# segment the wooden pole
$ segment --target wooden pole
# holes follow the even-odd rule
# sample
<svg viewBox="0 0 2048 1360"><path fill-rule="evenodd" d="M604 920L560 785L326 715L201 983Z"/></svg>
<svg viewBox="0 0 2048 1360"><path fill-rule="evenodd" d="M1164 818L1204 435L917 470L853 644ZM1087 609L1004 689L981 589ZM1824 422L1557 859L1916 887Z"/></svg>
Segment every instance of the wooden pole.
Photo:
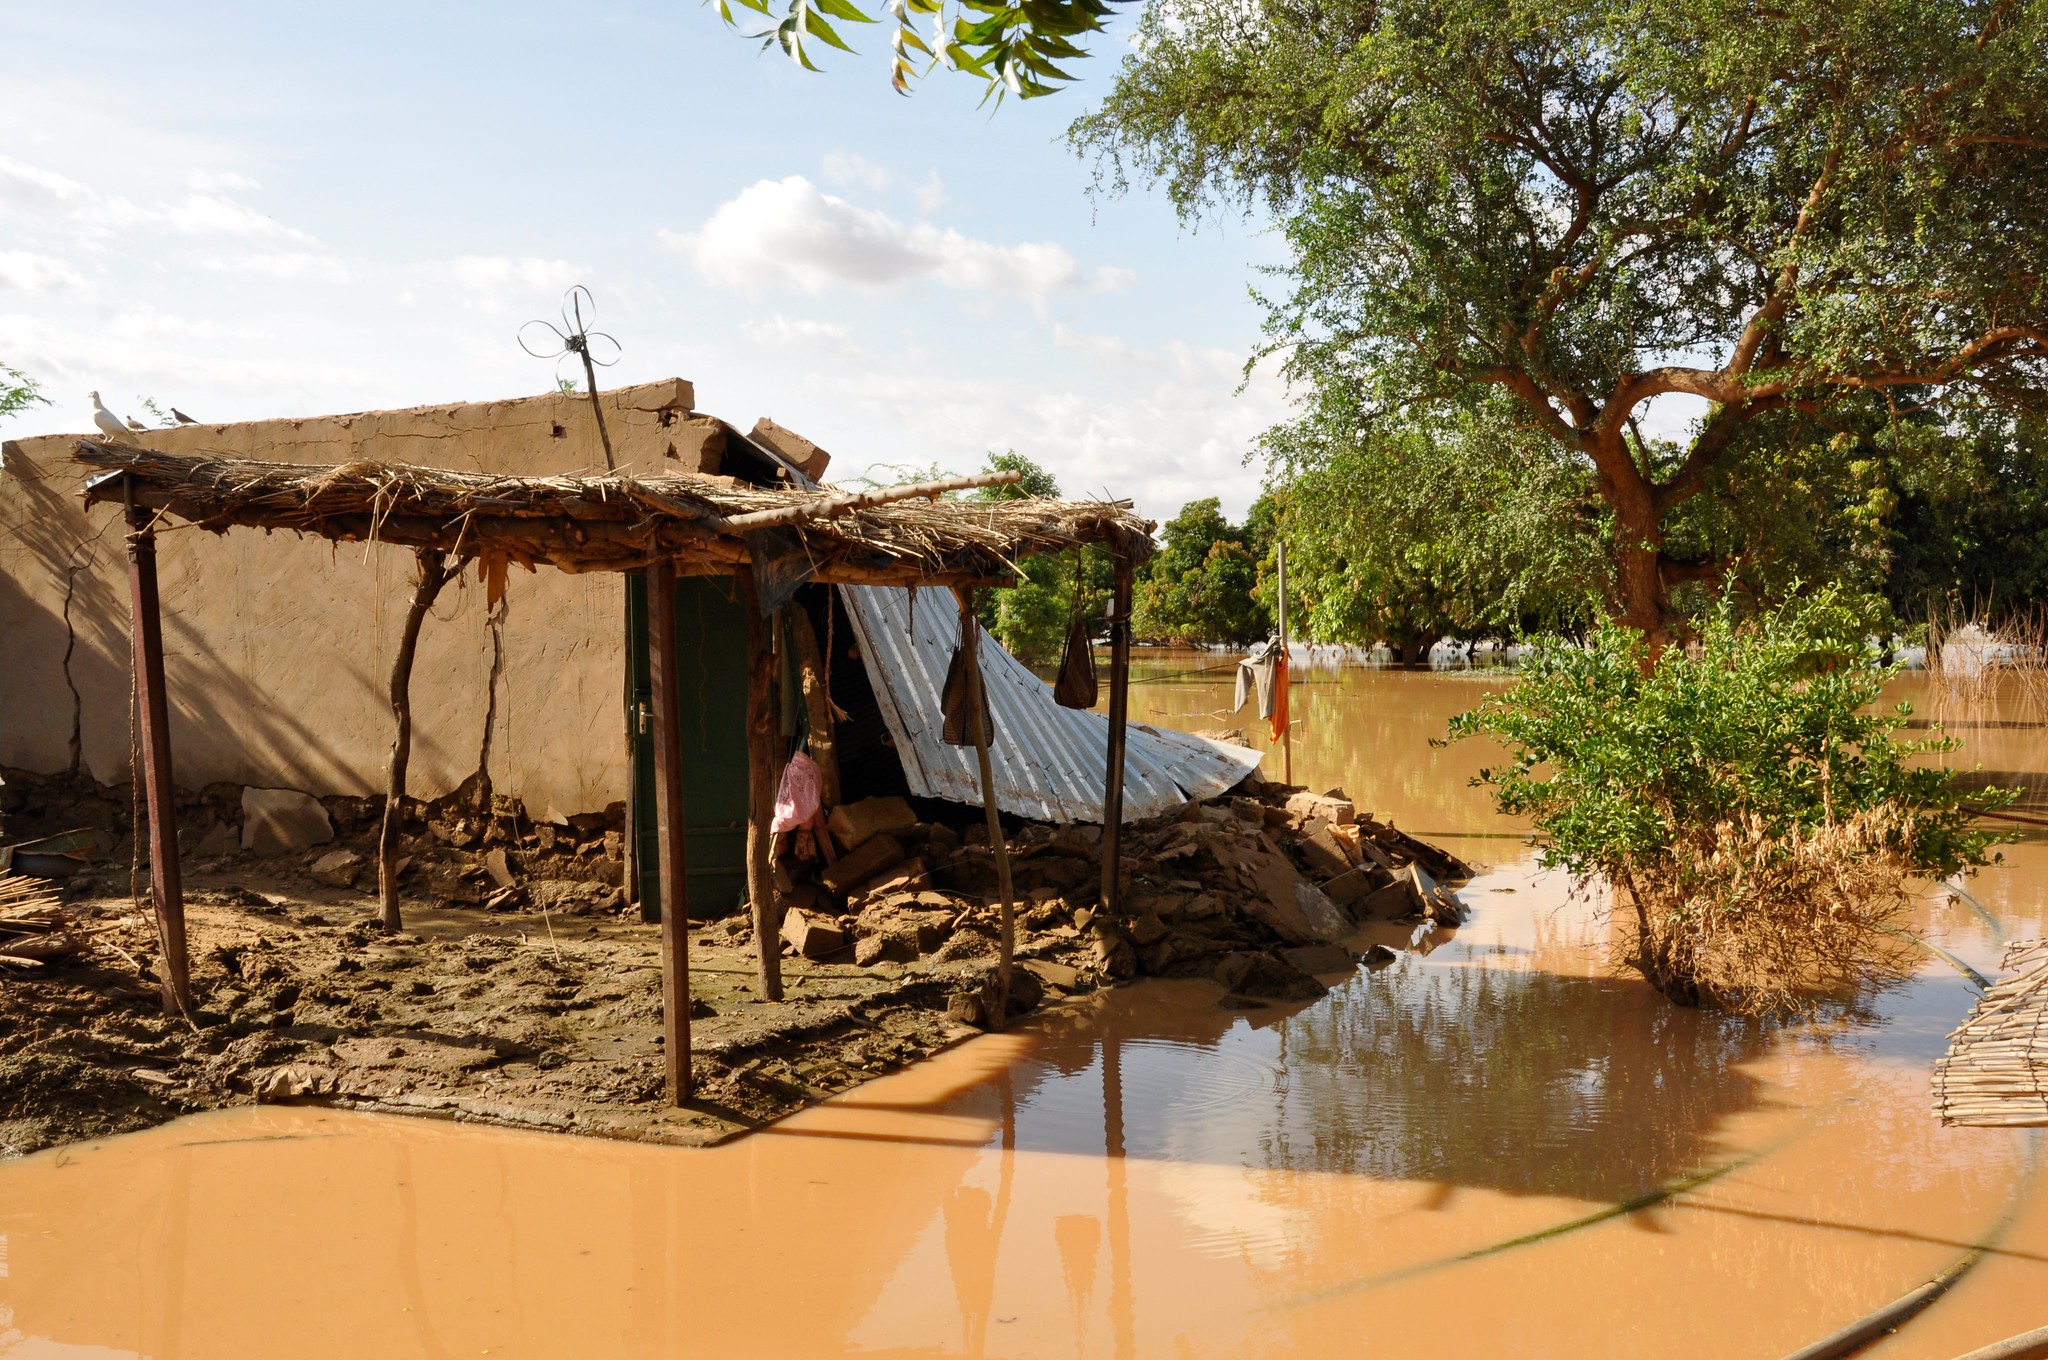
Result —
<svg viewBox="0 0 2048 1360"><path fill-rule="evenodd" d="M1007 1024L1015 945L1014 893L1011 866L994 786L982 673L979 661L980 634L972 590L957 590L961 642L971 729L974 739L989 840L997 867L1000 911L996 1012L990 1019L991 1028L1002 1028Z"/></svg>
<svg viewBox="0 0 2048 1360"><path fill-rule="evenodd" d="M384 929L395 932L403 927L398 892L398 842L403 816L411 738L410 677L422 623L452 572L447 558L439 549L421 548L416 551L418 577L390 677L389 696L396 724L388 771L387 793L378 840L378 870L380 897L380 922Z"/></svg>
<svg viewBox="0 0 2048 1360"><path fill-rule="evenodd" d="M1287 578L1285 545L1283 540L1277 544L1277 617L1281 654L1277 680L1282 687L1291 687L1291 662L1287 610ZM1284 694L1276 699L1283 721L1282 737L1283 749L1283 782L1292 785L1291 705Z"/></svg>
<svg viewBox="0 0 2048 1360"><path fill-rule="evenodd" d="M1131 633L1132 568L1128 558L1119 553L1114 560L1114 579L1110 625L1111 661L1103 827L1101 847L1101 908L1114 917L1122 914L1120 887L1120 848L1128 711L1128 687Z"/></svg>
<svg viewBox="0 0 2048 1360"><path fill-rule="evenodd" d="M144 781L148 815L153 904L163 953L161 983L166 1013L189 1014L191 998L169 735L154 538L148 510L134 506L131 493L127 509L132 618L131 636L142 770L133 773ZM131 832L139 838L144 828L134 827Z"/></svg>
<svg viewBox="0 0 2048 1360"><path fill-rule="evenodd" d="M747 732L749 794L746 845L748 894L756 943L758 988L764 1000L779 1001L783 995L780 961L781 908L777 899L770 852L776 788L775 751L775 703L778 677L768 621L762 614L758 589L751 568L741 568L736 574L740 604L745 618L748 657Z"/></svg>
<svg viewBox="0 0 2048 1360"><path fill-rule="evenodd" d="M659 888L660 893L663 1014L667 1090L671 1104L680 1107L691 1098L693 1084L691 1054L687 864L684 797L680 744L680 696L675 624L675 572L673 563L664 561L645 569L652 701Z"/></svg>

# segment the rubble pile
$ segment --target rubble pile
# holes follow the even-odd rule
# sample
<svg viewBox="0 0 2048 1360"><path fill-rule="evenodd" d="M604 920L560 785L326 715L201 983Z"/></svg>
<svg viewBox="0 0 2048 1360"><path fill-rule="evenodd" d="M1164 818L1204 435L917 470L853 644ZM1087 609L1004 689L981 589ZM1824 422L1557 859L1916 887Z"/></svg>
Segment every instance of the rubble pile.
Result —
<svg viewBox="0 0 2048 1360"><path fill-rule="evenodd" d="M1227 1004L1303 998L1325 990L1315 975L1348 972L1361 958L1340 945L1371 921L1460 924L1463 908L1441 881L1466 879L1472 871L1455 857L1358 811L1346 794L1248 781L1230 798L1186 805L1179 815L1125 827L1120 920L1101 912L1100 826L1024 824L1008 837L1017 914L1017 958L1050 994L1070 994L1141 976L1212 977L1225 988ZM998 948L997 868L984 826L923 822L904 798L875 798L836 808L828 821L838 858L781 870L784 952L820 961L847 960L868 967L995 958ZM735 941L748 938L748 924L734 919L724 928Z"/></svg>

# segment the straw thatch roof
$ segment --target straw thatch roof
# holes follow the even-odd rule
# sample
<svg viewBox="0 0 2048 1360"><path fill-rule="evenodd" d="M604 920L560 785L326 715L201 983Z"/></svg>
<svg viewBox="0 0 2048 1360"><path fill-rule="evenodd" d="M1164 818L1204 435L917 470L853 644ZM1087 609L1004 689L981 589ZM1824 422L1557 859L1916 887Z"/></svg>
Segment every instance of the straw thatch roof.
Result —
<svg viewBox="0 0 2048 1360"><path fill-rule="evenodd" d="M951 584L1007 581L1022 558L1094 543L1142 562L1154 553L1150 524L1123 502L909 499L857 505L839 493L765 488L710 475L510 477L368 461L316 466L173 454L86 439L74 456L86 465L128 475L95 478L88 486L87 501L121 503L131 492L136 503L216 533L237 526L283 529L339 541L377 541L578 571L631 570L668 557L682 574L723 574L765 555L806 558L811 578L836 583Z"/></svg>

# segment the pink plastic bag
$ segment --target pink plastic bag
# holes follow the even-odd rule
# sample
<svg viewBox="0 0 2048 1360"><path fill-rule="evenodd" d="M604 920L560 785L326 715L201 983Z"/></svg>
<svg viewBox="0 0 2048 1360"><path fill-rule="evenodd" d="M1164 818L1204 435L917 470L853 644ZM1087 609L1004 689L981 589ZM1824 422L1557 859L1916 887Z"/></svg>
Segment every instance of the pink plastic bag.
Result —
<svg viewBox="0 0 2048 1360"><path fill-rule="evenodd" d="M782 773L776 797L771 832L791 831L809 825L819 814L821 803L821 781L819 768L808 755L800 751L792 755Z"/></svg>

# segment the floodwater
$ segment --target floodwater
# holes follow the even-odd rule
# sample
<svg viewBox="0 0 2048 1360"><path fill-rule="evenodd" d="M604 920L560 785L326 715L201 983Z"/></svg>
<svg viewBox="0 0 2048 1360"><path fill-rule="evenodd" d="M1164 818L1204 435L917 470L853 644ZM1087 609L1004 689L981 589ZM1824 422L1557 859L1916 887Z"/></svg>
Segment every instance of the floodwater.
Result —
<svg viewBox="0 0 2048 1360"><path fill-rule="evenodd" d="M1991 1250L1949 1295L1870 1354L1944 1358L2048 1321L2048 1158L2030 1132L1940 1128L1929 1112L1928 1068L1974 995L1958 969L1939 961L1853 1018L1777 1029L1669 1006L1611 966L1598 902L1537 869L1519 833L1466 784L1487 753L1428 742L1498 676L1311 670L1296 697L1294 772L1488 867L1463 891L1475 917L1309 1005L1234 1014L1203 983L1152 984L1117 992L962 1048L726 1147L695 1152L270 1106L232 1111L0 1165L0 1357L35 1357L1233 1356L1781 1356L1894 1299L1982 1245ZM1970 886L1983 911L1931 892L1920 923L1929 936L1981 970L1996 966L2001 938L2042 933L2048 842L2026 841ZM1165 678L1216 659L1145 656L1132 692L1134 719L1187 727L1227 727L1228 673ZM2048 786L2048 728L1998 708L1960 715L1961 760Z"/></svg>

